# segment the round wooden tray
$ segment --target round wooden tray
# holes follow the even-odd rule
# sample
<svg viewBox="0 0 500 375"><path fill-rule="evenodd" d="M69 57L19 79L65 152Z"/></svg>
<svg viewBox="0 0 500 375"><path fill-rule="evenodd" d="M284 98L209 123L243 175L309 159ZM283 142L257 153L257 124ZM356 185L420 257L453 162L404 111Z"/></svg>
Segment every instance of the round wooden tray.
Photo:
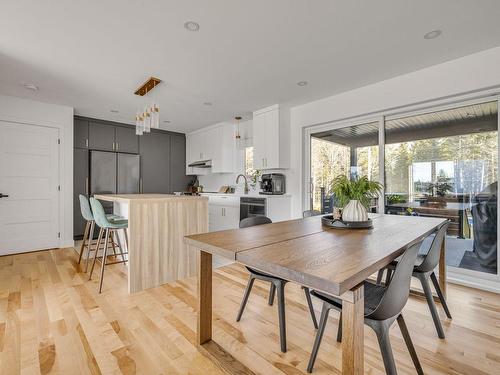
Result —
<svg viewBox="0 0 500 375"><path fill-rule="evenodd" d="M368 229L373 228L373 223L371 219L369 219L366 221L359 221L355 222L343 221L338 219L334 219L332 215L326 215L322 217L322 224L329 227L337 229Z"/></svg>

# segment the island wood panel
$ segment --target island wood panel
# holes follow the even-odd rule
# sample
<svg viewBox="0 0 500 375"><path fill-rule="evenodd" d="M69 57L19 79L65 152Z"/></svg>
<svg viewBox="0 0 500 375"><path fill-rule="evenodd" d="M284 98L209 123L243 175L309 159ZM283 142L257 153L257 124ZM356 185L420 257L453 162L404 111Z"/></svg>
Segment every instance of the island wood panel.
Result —
<svg viewBox="0 0 500 375"><path fill-rule="evenodd" d="M407 247L425 238L435 230L446 219L411 217L405 217L393 215L380 215L374 219L374 229L352 230L328 230L310 235L237 253L236 260L245 265L276 276L331 294L339 296L357 285L401 255Z"/></svg>
<svg viewBox="0 0 500 375"><path fill-rule="evenodd" d="M129 234L129 259L128 288L131 293L163 284L167 282L186 278L197 274L198 260L198 251L184 241L184 236L208 231L208 198L195 196L178 196L163 194L126 194L124 195L96 195L96 199L111 201L116 204L128 206Z"/></svg>

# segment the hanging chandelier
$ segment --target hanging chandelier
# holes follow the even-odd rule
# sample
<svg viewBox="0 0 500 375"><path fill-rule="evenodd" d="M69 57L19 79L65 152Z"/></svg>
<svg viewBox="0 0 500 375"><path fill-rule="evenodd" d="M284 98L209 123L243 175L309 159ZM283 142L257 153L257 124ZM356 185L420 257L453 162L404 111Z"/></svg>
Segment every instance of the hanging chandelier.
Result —
<svg viewBox="0 0 500 375"><path fill-rule="evenodd" d="M135 120L136 130L136 135L143 135L144 133L148 133L153 129L159 129L160 120L159 116L159 106L154 102L149 106L147 106L142 110L137 111ZM160 83L162 81L159 79L154 77L150 77L144 84L135 91L135 95L144 96Z"/></svg>

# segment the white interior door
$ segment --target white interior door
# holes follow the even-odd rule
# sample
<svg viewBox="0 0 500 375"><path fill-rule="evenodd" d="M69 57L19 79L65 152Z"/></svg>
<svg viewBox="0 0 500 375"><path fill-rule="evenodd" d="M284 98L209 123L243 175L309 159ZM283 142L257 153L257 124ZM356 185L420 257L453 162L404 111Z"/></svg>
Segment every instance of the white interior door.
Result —
<svg viewBox="0 0 500 375"><path fill-rule="evenodd" d="M58 247L59 217L59 201L58 193L59 177L58 154L58 142L59 130L55 128L0 121L0 192L2 196L0 200L0 255L3 255Z"/></svg>

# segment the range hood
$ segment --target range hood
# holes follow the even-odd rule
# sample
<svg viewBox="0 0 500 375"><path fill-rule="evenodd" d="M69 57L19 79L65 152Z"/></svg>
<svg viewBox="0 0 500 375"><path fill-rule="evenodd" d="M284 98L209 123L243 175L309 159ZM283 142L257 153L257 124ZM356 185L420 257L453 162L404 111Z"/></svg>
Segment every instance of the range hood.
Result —
<svg viewBox="0 0 500 375"><path fill-rule="evenodd" d="M197 161L189 164L188 167L198 168L202 168L207 169L205 168L210 168L212 167L211 162L211 160L206 160L202 161Z"/></svg>

